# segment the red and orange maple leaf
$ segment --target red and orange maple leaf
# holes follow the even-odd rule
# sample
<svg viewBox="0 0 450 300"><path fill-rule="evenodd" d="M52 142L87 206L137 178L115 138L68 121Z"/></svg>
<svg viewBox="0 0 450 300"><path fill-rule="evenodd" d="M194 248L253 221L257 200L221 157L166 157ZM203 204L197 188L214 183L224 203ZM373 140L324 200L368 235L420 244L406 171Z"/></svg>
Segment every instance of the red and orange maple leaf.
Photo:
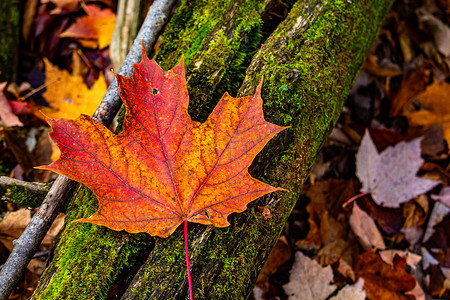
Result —
<svg viewBox="0 0 450 300"><path fill-rule="evenodd" d="M235 98L225 93L205 123L193 122L187 112L189 102L183 60L170 71L163 71L154 60L149 60L143 50L143 60L134 66L132 78L117 75L120 95L127 107L122 132L116 135L90 117L82 115L76 120L49 120L53 130L51 137L61 150L61 157L50 165L41 168L51 170L85 184L95 193L99 202L99 210L89 218L77 220L106 226L114 230L125 230L131 233L146 232L154 236L167 237L184 221L224 227L229 225L227 218L231 213L244 211L248 203L265 194L279 190L250 176L247 170L254 158L270 139L285 128L270 123L264 120L262 108L261 83L258 87L254 96Z"/></svg>

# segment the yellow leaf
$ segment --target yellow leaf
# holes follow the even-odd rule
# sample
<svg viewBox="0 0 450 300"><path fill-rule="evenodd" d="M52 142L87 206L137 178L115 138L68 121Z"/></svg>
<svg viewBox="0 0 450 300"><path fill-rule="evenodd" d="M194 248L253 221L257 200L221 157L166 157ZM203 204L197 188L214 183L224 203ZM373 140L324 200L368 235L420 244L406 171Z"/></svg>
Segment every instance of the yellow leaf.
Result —
<svg viewBox="0 0 450 300"><path fill-rule="evenodd" d="M57 67L51 64L48 60L44 58L46 78L45 83L47 86L47 90L43 95L50 107L39 106L39 110L43 113L35 113L38 117L43 118L42 114L53 119L59 119L63 118L70 119L76 119L80 114L93 115L107 89L107 85L101 73L91 90L85 84L82 77L71 75L67 70L61 70Z"/></svg>

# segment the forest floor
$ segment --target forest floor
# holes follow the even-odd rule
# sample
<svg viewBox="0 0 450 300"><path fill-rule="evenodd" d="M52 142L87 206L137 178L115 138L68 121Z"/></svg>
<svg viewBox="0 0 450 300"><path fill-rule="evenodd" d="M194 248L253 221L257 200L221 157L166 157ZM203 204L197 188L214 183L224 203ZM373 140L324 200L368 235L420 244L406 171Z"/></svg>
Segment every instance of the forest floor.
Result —
<svg viewBox="0 0 450 300"><path fill-rule="evenodd" d="M322 149L284 230L261 273L250 299L450 299L450 65L450 0L397 0L389 14L363 66L336 126ZM33 166L49 164L59 154L48 138L49 128L42 113L51 118L75 118L81 113L92 115L113 77L108 45L114 28L116 3L112 0L78 2L80 1L24 1L19 84L0 83L0 118L2 123L0 153L0 174L26 181L47 182L56 176L49 171L37 170ZM0 201L0 266L5 262L12 248L12 241L20 235L34 212L6 201ZM64 221L62 213L57 219L10 299L27 299L32 293L42 273L52 243ZM8 201L8 194L3 194L3 199Z"/></svg>

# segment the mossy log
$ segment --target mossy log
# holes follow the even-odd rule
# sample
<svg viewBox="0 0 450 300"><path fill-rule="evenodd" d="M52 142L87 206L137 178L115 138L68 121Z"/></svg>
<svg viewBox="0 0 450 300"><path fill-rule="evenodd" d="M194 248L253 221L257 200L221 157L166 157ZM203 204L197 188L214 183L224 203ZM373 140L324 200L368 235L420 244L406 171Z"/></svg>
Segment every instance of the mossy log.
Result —
<svg viewBox="0 0 450 300"><path fill-rule="evenodd" d="M183 1L169 24L156 59L166 69L172 67L183 53L185 57L190 97L190 112L194 120L203 121L211 111L225 89L238 96L252 94L259 80L264 76L263 93L265 118L272 123L291 127L268 144L252 165L250 173L261 180L288 190L263 197L250 204L246 212L230 216L231 227L215 228L193 224L189 226L189 239L195 299L244 299L251 290L260 270L283 227L319 150L337 119L355 78L393 0L329 1L300 1L293 6L284 22L266 39L264 20L274 5L265 1L234 0L218 3L214 1ZM187 284L184 257L182 227L167 239L153 239L144 234L128 234L89 224L69 223L74 219L90 216L97 208L96 198L85 186L79 186L67 206L67 223L33 298L38 299L104 299L123 295L123 299L183 299L187 297ZM265 220L256 206L266 206L272 211L272 218Z"/></svg>
<svg viewBox="0 0 450 300"><path fill-rule="evenodd" d="M0 2L0 81L6 81L11 82L16 80L19 53L20 33L20 0L5 0Z"/></svg>

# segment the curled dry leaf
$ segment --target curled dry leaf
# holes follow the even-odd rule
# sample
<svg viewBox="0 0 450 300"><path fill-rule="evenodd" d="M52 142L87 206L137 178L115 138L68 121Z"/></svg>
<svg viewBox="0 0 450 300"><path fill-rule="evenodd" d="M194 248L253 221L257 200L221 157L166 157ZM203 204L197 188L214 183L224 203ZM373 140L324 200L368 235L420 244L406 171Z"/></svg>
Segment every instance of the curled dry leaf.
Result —
<svg viewBox="0 0 450 300"><path fill-rule="evenodd" d="M446 205L449 209L450 207L450 187L445 187L440 191L439 195L431 195L431 198L434 200L439 201Z"/></svg>
<svg viewBox="0 0 450 300"><path fill-rule="evenodd" d="M425 9L426 8L422 8L417 10L419 21L425 26L423 26L426 30L431 36L433 40L434 44L440 53L444 55L445 57L450 56L450 27L437 18L432 14Z"/></svg>
<svg viewBox="0 0 450 300"><path fill-rule="evenodd" d="M378 249L385 249L386 247L383 238L376 225L372 218L364 211L360 209L356 203L353 203L353 207L349 222L352 229L355 234L360 242L363 248L367 251L373 249L374 247Z"/></svg>
<svg viewBox="0 0 450 300"><path fill-rule="evenodd" d="M357 175L362 184L361 192L367 192L371 193L373 200L379 205L383 205L387 207L398 207L400 204L428 191L440 183L439 182L415 176L418 170L419 170L424 161L421 157L420 139L416 139L409 142L401 142L393 147L389 147L379 154L367 130L366 131L356 157Z"/></svg>
<svg viewBox="0 0 450 300"><path fill-rule="evenodd" d="M379 252L379 254L382 260L386 263L393 266L393 262L396 255L406 260L406 262L412 269L416 269L418 263L421 261L422 257L409 251L397 250L384 250Z"/></svg>
<svg viewBox="0 0 450 300"><path fill-rule="evenodd" d="M95 193L99 202L99 209L92 217L76 220L106 226L114 230L125 230L131 233L144 232L166 238L182 223L187 221L220 227L229 226L227 218L231 213L245 211L248 203L265 194L280 190L253 178L248 172L248 168L255 157L273 136L285 128L264 121L261 94L262 81L254 95L235 99L226 92L204 124L192 121L187 111L189 101L185 77L184 60L168 72L163 71L154 60L149 61L143 48L142 62L135 64L132 78L116 75L120 95L126 107L122 133L115 135L93 118L83 115L75 120L49 120L53 130L51 137L61 150L61 157L49 166L43 167L83 183Z"/></svg>
<svg viewBox="0 0 450 300"><path fill-rule="evenodd" d="M444 204L439 201L437 201L434 206L428 221L427 227L424 235L423 242L427 242L429 238L433 235L434 231L434 226L435 226L441 222L450 212L450 208L448 207Z"/></svg>
<svg viewBox="0 0 450 300"><path fill-rule="evenodd" d="M13 111L8 101L3 92L7 84L7 82L1 82L0 85L0 118L6 127L19 126L23 126L22 122L19 119L13 112Z"/></svg>
<svg viewBox="0 0 450 300"><path fill-rule="evenodd" d="M352 285L347 285L342 289L341 289L337 295L330 298L330 300L365 300L366 298L366 293L364 290L364 280L360 277L357 282Z"/></svg>

